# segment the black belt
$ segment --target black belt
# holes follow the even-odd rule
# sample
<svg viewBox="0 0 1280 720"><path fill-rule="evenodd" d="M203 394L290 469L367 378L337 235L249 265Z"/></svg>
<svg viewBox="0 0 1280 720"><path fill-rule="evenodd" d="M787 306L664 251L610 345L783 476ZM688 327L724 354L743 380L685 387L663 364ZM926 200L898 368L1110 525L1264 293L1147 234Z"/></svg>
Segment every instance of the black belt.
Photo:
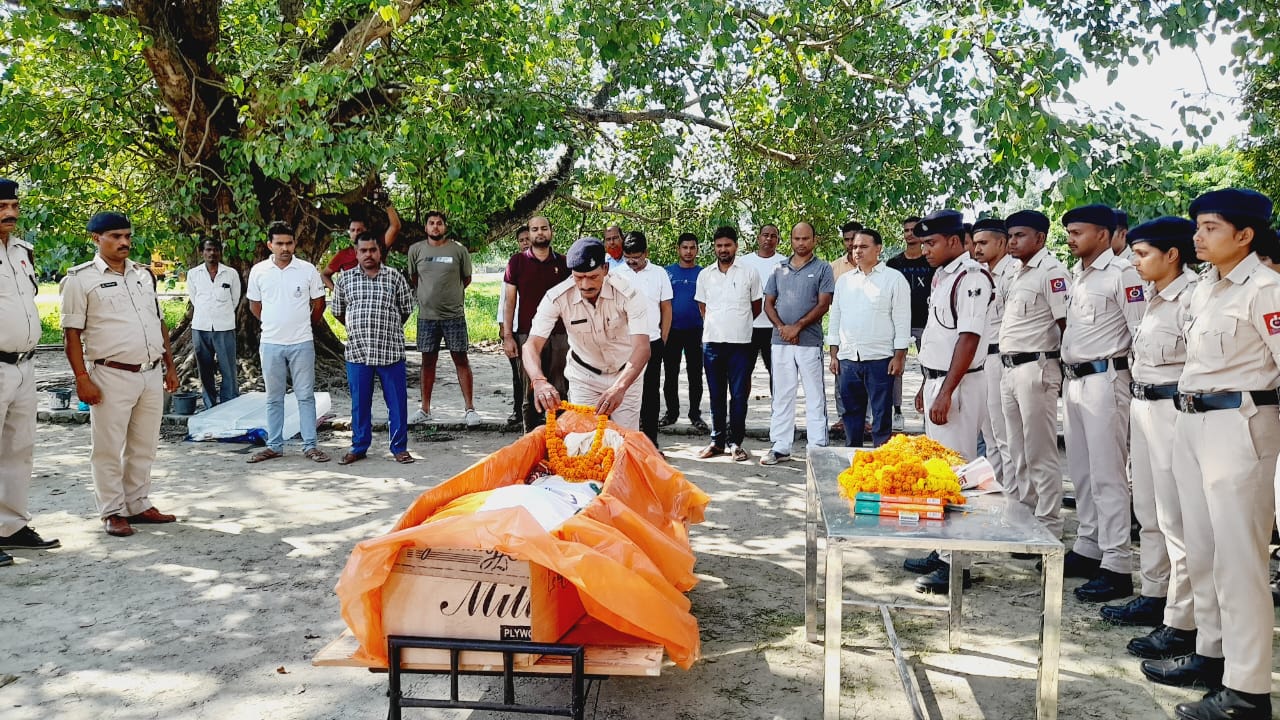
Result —
<svg viewBox="0 0 1280 720"><path fill-rule="evenodd" d="M1001 355L1001 362L1007 368L1011 368L1023 364L1036 361L1042 359L1056 359L1060 358L1060 351L1046 351L1044 352L1033 352L1011 353Z"/></svg>
<svg viewBox="0 0 1280 720"><path fill-rule="evenodd" d="M5 352L0 352L0 363L11 364L15 365L26 361L35 355L36 350L34 349L21 353Z"/></svg>
<svg viewBox="0 0 1280 720"><path fill-rule="evenodd" d="M988 349L988 354L993 354L991 355L999 354L1000 350L998 344L989 344Z"/></svg>
<svg viewBox="0 0 1280 720"><path fill-rule="evenodd" d="M1070 379L1078 379L1106 371L1110 365L1118 371L1129 369L1128 357L1115 357L1117 358L1095 360L1078 363L1063 363L1064 374Z"/></svg>
<svg viewBox="0 0 1280 720"><path fill-rule="evenodd" d="M922 370L926 378L930 380L946 377L949 371L930 369L932 368L922 367ZM979 372L983 370L982 366L979 367L968 369L965 374L971 374Z"/></svg>
<svg viewBox="0 0 1280 720"><path fill-rule="evenodd" d="M144 364L131 364L118 362L110 360L98 359L93 361L94 364L120 370L136 373L151 370L160 364L159 360Z"/></svg>
<svg viewBox="0 0 1280 720"><path fill-rule="evenodd" d="M618 369L608 373L585 362L576 352L571 350L570 355L577 363L585 369L597 375L614 374L620 372L626 367L628 363L625 363ZM661 342L659 341L650 341L653 342Z"/></svg>
<svg viewBox="0 0 1280 720"><path fill-rule="evenodd" d="M1228 392L1192 393L1178 393L1173 398L1175 406L1179 411L1186 413L1197 413L1221 410L1238 409L1242 403L1244 392L1232 391ZM1263 390L1261 391L1246 391L1256 406L1269 406L1280 405L1280 398L1276 390Z"/></svg>
<svg viewBox="0 0 1280 720"><path fill-rule="evenodd" d="M1136 382L1130 382L1130 388L1132 397L1138 399L1153 400L1151 401L1174 399L1177 394L1177 383L1161 384L1147 384Z"/></svg>

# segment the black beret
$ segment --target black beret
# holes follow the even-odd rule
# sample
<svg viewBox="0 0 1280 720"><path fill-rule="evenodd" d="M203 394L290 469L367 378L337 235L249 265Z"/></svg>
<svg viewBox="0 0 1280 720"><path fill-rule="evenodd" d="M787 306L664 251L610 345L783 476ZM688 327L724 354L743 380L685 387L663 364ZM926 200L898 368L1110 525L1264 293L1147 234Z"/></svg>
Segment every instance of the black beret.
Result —
<svg viewBox="0 0 1280 720"><path fill-rule="evenodd" d="M1062 216L1062 224L1066 226L1073 223L1088 223L1103 227L1110 231L1114 231L1116 226L1116 214L1112 208L1103 204L1092 204L1075 207L1069 210Z"/></svg>
<svg viewBox="0 0 1280 720"><path fill-rule="evenodd" d="M86 226L87 231L91 233L103 233L115 230L126 229L131 228L131 224L127 217L122 214L113 212L100 212L91 217Z"/></svg>
<svg viewBox="0 0 1280 720"><path fill-rule="evenodd" d="M1116 228L1129 228L1129 217L1126 211L1117 208L1112 210L1115 216L1116 224Z"/></svg>
<svg viewBox="0 0 1280 720"><path fill-rule="evenodd" d="M972 227L972 231L974 234L985 231L992 231L1007 235L1007 230L1005 222L998 218L983 218L975 222Z"/></svg>
<svg viewBox="0 0 1280 720"><path fill-rule="evenodd" d="M1263 194L1252 190L1236 188L1229 188L1207 192L1198 197L1190 204L1189 215L1193 218L1201 214L1211 213L1257 220L1263 223L1269 223L1272 214L1273 206L1271 199Z"/></svg>
<svg viewBox="0 0 1280 720"><path fill-rule="evenodd" d="M642 253L647 251L647 238L643 232L639 231L630 231L625 236L623 242L623 253Z"/></svg>
<svg viewBox="0 0 1280 720"><path fill-rule="evenodd" d="M1130 246L1140 242L1146 242L1164 251L1174 247L1178 248L1182 254L1184 261L1194 260L1194 248L1193 239L1196 229L1196 224L1187 218L1164 216L1141 224L1129 231L1126 241Z"/></svg>
<svg viewBox="0 0 1280 720"><path fill-rule="evenodd" d="M1016 227L1029 227L1038 232L1044 233L1048 233L1050 228L1051 222L1047 216L1040 212L1033 210L1022 210L1009 215L1005 220L1004 226L1010 229Z"/></svg>
<svg viewBox="0 0 1280 720"><path fill-rule="evenodd" d="M0 178L0 200L14 200L18 199L17 192L18 188L18 184L14 181L4 178Z"/></svg>
<svg viewBox="0 0 1280 720"><path fill-rule="evenodd" d="M575 272L590 272L605 265L606 252L602 241L593 237L582 237L571 246L566 255L566 264L569 270Z"/></svg>
<svg viewBox="0 0 1280 720"><path fill-rule="evenodd" d="M920 220L914 227L913 232L916 237L925 237L936 234L947 235L962 235L965 231L965 225L962 213L956 210L944 209L931 214Z"/></svg>

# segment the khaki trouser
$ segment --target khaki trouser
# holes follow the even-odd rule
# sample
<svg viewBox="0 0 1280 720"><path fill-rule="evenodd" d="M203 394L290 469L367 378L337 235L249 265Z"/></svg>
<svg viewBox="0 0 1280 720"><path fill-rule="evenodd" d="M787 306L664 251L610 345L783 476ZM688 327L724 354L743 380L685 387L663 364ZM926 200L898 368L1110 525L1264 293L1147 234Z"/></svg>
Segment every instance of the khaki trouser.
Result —
<svg viewBox="0 0 1280 720"><path fill-rule="evenodd" d="M966 461L973 460L977 452L977 435L982 422L982 417L986 412L986 385L985 370L966 374L952 395L951 405L946 424L938 425L928 421L930 409L946 378L926 379L923 389L923 402L926 436L961 454ZM939 556L946 562L951 563L951 553L944 551ZM967 557L959 566L963 568L970 566Z"/></svg>
<svg viewBox="0 0 1280 720"><path fill-rule="evenodd" d="M1057 400L1062 381L1061 367L1056 359L1042 359L1004 369L1000 382L1001 406L1005 422L1012 469L1006 467L1005 474L1013 490L1014 497L1031 511L1056 537L1061 538L1063 530L1061 511L1063 487L1057 440Z"/></svg>
<svg viewBox="0 0 1280 720"><path fill-rule="evenodd" d="M90 415L92 440L91 464L99 515L103 518L113 515L132 516L154 507L148 498L151 482L150 472L156 455L163 409L163 369L158 367L139 373L90 364L89 372L92 380L102 392L102 401L92 407Z"/></svg>
<svg viewBox="0 0 1280 720"><path fill-rule="evenodd" d="M1013 477L1013 465L1010 453L1007 428L1001 405L1001 393L1003 366L998 355L990 353L985 360L986 392L987 411L980 429L986 445L986 457L994 469L997 482L1007 491L1014 487Z"/></svg>
<svg viewBox="0 0 1280 720"><path fill-rule="evenodd" d="M1177 514L1179 527L1181 513L1172 474L1172 439L1170 431L1176 419L1177 412L1171 400L1147 400L1134 398L1130 410L1130 446L1133 510L1141 526L1140 539L1140 555L1141 595L1149 597L1166 597L1166 608L1175 602L1184 604L1177 614L1185 622L1190 621L1190 599L1185 566L1185 548L1180 537L1177 542L1180 547L1173 551L1180 555L1181 588L1171 588L1171 549L1161 526L1159 504L1165 504L1165 517ZM1188 630L1193 626L1173 625Z"/></svg>
<svg viewBox="0 0 1280 720"><path fill-rule="evenodd" d="M1274 612L1269 587L1268 547L1274 516L1276 454L1280 451L1280 417L1275 406L1257 408L1247 396L1241 409L1192 414L1179 412L1175 425L1173 472L1183 501L1196 486L1203 488L1207 514L1183 511L1188 571L1192 581L1195 620L1199 634L1216 631L1221 640L1221 655L1226 658L1223 682L1230 689L1248 693L1270 693ZM1197 641L1197 652L1213 657L1214 653L1202 649Z"/></svg>
<svg viewBox="0 0 1280 720"><path fill-rule="evenodd" d="M1121 573L1132 573L1132 556L1130 544L1131 516L1131 495L1127 477L1130 392L1130 372L1109 367L1107 371L1065 382L1063 395L1064 405L1064 425L1069 473L1075 488L1078 521L1077 536L1073 549L1077 554L1100 561L1103 569Z"/></svg>
<svg viewBox="0 0 1280 720"><path fill-rule="evenodd" d="M30 519L28 501L33 462L33 454L36 426L37 398L34 381L34 363L30 359L20 364L0 363L0 536L10 536L25 527Z"/></svg>
<svg viewBox="0 0 1280 720"><path fill-rule="evenodd" d="M598 375L582 367L576 362L570 359L566 366L565 374L569 384L569 402L595 406L601 394L612 387L621 373L615 373ZM631 430L639 430L640 411L643 397L643 381L638 377L625 392L624 399L617 409L610 415L610 419L620 427Z"/></svg>

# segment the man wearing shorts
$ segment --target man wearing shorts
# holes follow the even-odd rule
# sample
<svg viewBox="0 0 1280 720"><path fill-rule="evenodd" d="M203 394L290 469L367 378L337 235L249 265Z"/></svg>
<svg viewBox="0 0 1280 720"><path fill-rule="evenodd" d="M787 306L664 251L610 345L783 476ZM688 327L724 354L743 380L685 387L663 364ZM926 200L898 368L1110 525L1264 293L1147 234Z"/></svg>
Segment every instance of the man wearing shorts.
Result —
<svg viewBox="0 0 1280 720"><path fill-rule="evenodd" d="M469 342L464 306L464 291L472 279L472 266L469 253L461 244L447 238L447 225L445 215L437 210L427 213L425 225L428 239L413 244L408 250L408 279L416 289L419 310L417 325L417 348L422 354L420 409L409 420L410 424L438 422L431 412L431 401L440 346L443 341L454 362L465 405L464 422L471 428L482 422L473 402L473 376L467 353Z"/></svg>

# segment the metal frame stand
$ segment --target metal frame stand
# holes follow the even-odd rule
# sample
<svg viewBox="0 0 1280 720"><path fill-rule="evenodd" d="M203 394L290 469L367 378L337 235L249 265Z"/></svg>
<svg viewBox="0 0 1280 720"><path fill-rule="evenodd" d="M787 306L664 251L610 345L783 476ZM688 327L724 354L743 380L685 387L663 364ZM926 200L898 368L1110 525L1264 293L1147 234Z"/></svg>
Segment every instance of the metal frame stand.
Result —
<svg viewBox="0 0 1280 720"><path fill-rule="evenodd" d="M447 708L564 717L583 720L587 697L586 679L598 679L585 673L585 646L523 642L489 641L390 635L388 639L389 720L401 720L403 708ZM559 678L570 680L570 704L557 706L522 705L515 702L515 682L514 657L517 653L569 657L572 669L568 676L556 673L520 672L522 676ZM449 699L406 697L402 691L401 674L444 674L450 677ZM459 678L463 675L503 677L503 703L459 700ZM405 649L428 649L447 650L450 654L450 668L446 670L416 670L403 667L402 654ZM504 668L500 671L460 670L460 656L461 652L496 652L502 655Z"/></svg>

